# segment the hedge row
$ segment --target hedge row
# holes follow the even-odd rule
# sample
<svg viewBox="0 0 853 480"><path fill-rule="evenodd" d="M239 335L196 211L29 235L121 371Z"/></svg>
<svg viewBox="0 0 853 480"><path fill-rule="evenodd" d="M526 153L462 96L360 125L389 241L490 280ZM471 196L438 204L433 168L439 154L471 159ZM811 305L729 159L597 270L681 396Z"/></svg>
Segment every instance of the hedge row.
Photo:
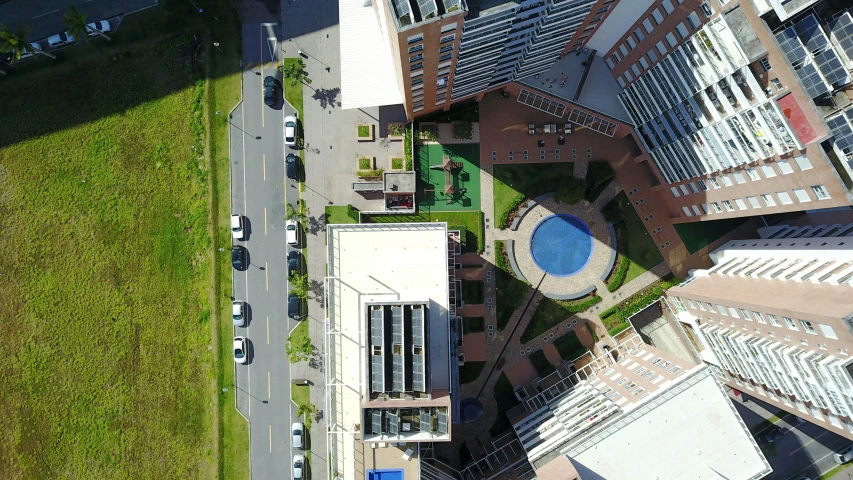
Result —
<svg viewBox="0 0 853 480"><path fill-rule="evenodd" d="M596 294L586 300L578 302L566 301L567 302L558 301L563 308L570 313L579 313L585 311L590 308L594 305L601 302L602 298Z"/></svg>
<svg viewBox="0 0 853 480"><path fill-rule="evenodd" d="M608 330L608 335L612 337L616 336L617 335L631 326L630 322L625 321L617 326Z"/></svg>
<svg viewBox="0 0 853 480"><path fill-rule="evenodd" d="M514 212L526 201L526 196L522 193L518 193L510 204L509 208L504 212L502 212L500 217L498 223L502 229L510 227L510 214Z"/></svg>
<svg viewBox="0 0 853 480"><path fill-rule="evenodd" d="M603 311L599 316L603 321L614 315L622 322L627 322L628 318L638 312L658 298L662 295L664 291L680 282L679 278L673 277L671 279L662 281L658 284L648 287L622 302Z"/></svg>
<svg viewBox="0 0 853 480"><path fill-rule="evenodd" d="M628 249L627 226L624 221L620 220L615 226L617 234L617 241L619 252L619 259L620 263L618 269L611 277L607 283L607 290L612 293L622 286L625 280L630 264L630 260L627 255Z"/></svg>

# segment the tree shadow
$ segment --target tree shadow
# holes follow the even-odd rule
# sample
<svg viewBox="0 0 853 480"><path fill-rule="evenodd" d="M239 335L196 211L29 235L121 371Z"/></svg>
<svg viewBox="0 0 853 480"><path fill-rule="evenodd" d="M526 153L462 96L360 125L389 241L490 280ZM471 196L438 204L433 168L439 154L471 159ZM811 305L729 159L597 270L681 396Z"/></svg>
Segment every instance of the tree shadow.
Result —
<svg viewBox="0 0 853 480"><path fill-rule="evenodd" d="M335 107L341 108L341 104L337 99L341 89L337 87L329 89L321 88L315 89L312 98L318 101L322 109L326 109L328 107L334 108Z"/></svg>
<svg viewBox="0 0 853 480"><path fill-rule="evenodd" d="M324 286L322 281L316 280L309 280L309 284L308 289L311 294L319 301L321 308L325 308L324 301Z"/></svg>
<svg viewBox="0 0 853 480"><path fill-rule="evenodd" d="M325 213L317 217L313 216L306 218L305 225L306 232L312 235L316 235L322 231L325 231L327 217Z"/></svg>

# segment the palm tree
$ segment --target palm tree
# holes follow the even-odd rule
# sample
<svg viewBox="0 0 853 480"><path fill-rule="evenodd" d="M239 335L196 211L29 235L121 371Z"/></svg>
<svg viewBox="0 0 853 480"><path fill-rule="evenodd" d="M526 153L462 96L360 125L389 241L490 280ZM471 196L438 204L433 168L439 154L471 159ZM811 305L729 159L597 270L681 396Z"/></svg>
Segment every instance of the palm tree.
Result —
<svg viewBox="0 0 853 480"><path fill-rule="evenodd" d="M308 78L308 74L305 70L306 65L300 57L296 62L287 62L281 65L279 69L286 78L290 79L290 85L296 85L299 81L307 85L312 82L310 78Z"/></svg>
<svg viewBox="0 0 853 480"><path fill-rule="evenodd" d="M30 43L26 41L29 31L25 29L15 31L4 25L0 24L0 52L5 53L12 53L14 60L20 60L21 56L27 52L38 55L44 55L52 59L56 58L55 56L39 49L34 48Z"/></svg>

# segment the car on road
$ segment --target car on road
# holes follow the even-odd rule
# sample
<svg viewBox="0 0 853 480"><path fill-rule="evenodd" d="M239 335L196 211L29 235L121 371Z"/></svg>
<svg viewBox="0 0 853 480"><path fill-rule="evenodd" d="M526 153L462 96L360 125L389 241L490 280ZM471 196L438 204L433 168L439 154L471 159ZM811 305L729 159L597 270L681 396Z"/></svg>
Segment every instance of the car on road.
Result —
<svg viewBox="0 0 853 480"><path fill-rule="evenodd" d="M288 295L288 317L297 321L300 317L301 311L301 302L298 296L295 293L291 292Z"/></svg>
<svg viewBox="0 0 853 480"><path fill-rule="evenodd" d="M232 238L239 240L242 240L244 237L244 223L242 215L236 214L231 214L231 226Z"/></svg>
<svg viewBox="0 0 853 480"><path fill-rule="evenodd" d="M298 222L294 220L286 220L286 240L287 244L294 246L298 244L299 238L299 229Z"/></svg>
<svg viewBox="0 0 853 480"><path fill-rule="evenodd" d="M241 271L245 270L248 266L247 255L247 251L244 247L237 245L239 246L233 246L231 250L232 265L234 269Z"/></svg>
<svg viewBox="0 0 853 480"><path fill-rule="evenodd" d="M88 36L93 37L99 35L99 31L105 33L111 31L111 26L108 20L101 20L100 21L94 22L87 24Z"/></svg>
<svg viewBox="0 0 853 480"><path fill-rule="evenodd" d="M21 53L21 57L17 60L22 60L30 58L37 54L26 50ZM43 47L38 43L34 42L29 44L35 51L41 52ZM4 61L6 63L11 63L12 59L11 54L7 61L5 58Z"/></svg>
<svg viewBox="0 0 853 480"><path fill-rule="evenodd" d="M74 42L75 38L67 32L53 35L48 38L48 45L52 48L54 48Z"/></svg>
<svg viewBox="0 0 853 480"><path fill-rule="evenodd" d="M303 448L304 426L301 422L297 422L292 424L292 446L299 449Z"/></svg>
<svg viewBox="0 0 853 480"><path fill-rule="evenodd" d="M272 76L266 76L263 82L263 87L264 103L268 106L274 106L277 102L277 98L276 79Z"/></svg>
<svg viewBox="0 0 853 480"><path fill-rule="evenodd" d="M833 458L836 463L840 465L848 462L853 459L853 445L847 447L843 450L833 454Z"/></svg>
<svg viewBox="0 0 853 480"><path fill-rule="evenodd" d="M241 327L245 326L246 322L246 306L245 302L241 301L232 301L232 311L233 325L236 326Z"/></svg>
<svg viewBox="0 0 853 480"><path fill-rule="evenodd" d="M777 439L785 434L790 430L777 426L773 426L762 434L759 438L759 442L765 444L774 443L776 439Z"/></svg>
<svg viewBox="0 0 853 480"><path fill-rule="evenodd" d="M300 253L295 250L291 250L287 256L288 278L292 278L295 273L296 275L300 274Z"/></svg>
<svg viewBox="0 0 853 480"><path fill-rule="evenodd" d="M244 336L234 337L233 344L233 351L235 363L240 364L245 364L248 360L247 340Z"/></svg>
<svg viewBox="0 0 853 480"><path fill-rule="evenodd" d="M296 180L298 179L298 175L299 159L295 154L289 153L286 157L286 174L289 179Z"/></svg>
<svg viewBox="0 0 853 480"><path fill-rule="evenodd" d="M292 146L296 145L297 126L297 122L295 117L291 116L286 116L284 120L285 128L285 145Z"/></svg>
<svg viewBox="0 0 853 480"><path fill-rule="evenodd" d="M300 454L293 457L293 480L303 480L303 474L305 459L303 455Z"/></svg>

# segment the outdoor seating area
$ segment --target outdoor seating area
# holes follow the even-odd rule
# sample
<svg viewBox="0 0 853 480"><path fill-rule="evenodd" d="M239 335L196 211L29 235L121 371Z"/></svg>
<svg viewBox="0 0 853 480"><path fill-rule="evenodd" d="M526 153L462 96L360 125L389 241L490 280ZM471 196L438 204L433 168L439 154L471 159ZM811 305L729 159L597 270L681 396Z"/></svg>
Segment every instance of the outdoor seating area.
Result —
<svg viewBox="0 0 853 480"><path fill-rule="evenodd" d="M418 187L418 205L439 211L480 210L480 192L479 144L453 144L449 145L427 144L420 147L418 153L419 166Z"/></svg>

